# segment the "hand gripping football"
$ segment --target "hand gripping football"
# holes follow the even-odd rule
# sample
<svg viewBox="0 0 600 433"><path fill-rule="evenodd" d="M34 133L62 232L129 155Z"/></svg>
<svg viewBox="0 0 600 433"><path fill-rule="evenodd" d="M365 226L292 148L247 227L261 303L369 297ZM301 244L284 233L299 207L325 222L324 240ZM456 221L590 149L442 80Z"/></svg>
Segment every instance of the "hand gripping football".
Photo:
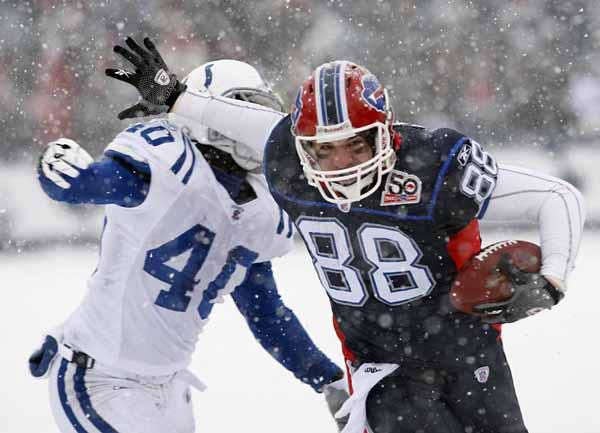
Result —
<svg viewBox="0 0 600 433"><path fill-rule="evenodd" d="M508 278L496 268L498 262L503 255L508 254L511 262L520 269L527 272L539 272L541 265L541 251L539 246L530 242L515 240L508 240L499 242L488 246L470 260L458 273L451 287L450 298L454 307L462 312L475 314L472 310L474 305L504 301L512 296L512 286Z"/></svg>

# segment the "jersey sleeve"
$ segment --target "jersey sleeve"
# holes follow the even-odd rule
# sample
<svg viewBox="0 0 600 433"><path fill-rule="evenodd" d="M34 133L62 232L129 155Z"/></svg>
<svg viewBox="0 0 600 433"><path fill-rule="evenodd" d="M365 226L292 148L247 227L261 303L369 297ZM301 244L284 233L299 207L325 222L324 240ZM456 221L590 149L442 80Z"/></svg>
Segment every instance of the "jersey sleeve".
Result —
<svg viewBox="0 0 600 433"><path fill-rule="evenodd" d="M113 204L123 207L136 207L144 201L148 191L150 180L150 171L147 165L140 163L136 166L132 166L128 162L117 155L112 155L90 164L87 168L79 170L79 175L69 180L71 187L67 189L61 188L45 177L44 173L38 169L38 177L42 188L47 195L54 200L74 204L89 204L102 205Z"/></svg>
<svg viewBox="0 0 600 433"><path fill-rule="evenodd" d="M134 128L139 124L129 125L127 129L118 134L104 150L104 155L110 158L116 157L122 160L126 160L134 165L141 164L147 164L147 156L143 149L141 140L134 135Z"/></svg>
<svg viewBox="0 0 600 433"><path fill-rule="evenodd" d="M434 132L432 138L433 147L440 153L441 165L434 185L435 219L445 225L451 233L456 232L467 226L475 218L481 218L485 213L491 196L496 186L498 174L498 166L496 161L478 142L451 129L439 129Z"/></svg>
<svg viewBox="0 0 600 433"><path fill-rule="evenodd" d="M273 239L273 245L270 254L273 257L278 257L283 256L292 251L294 247L294 238L295 228L292 220L290 217L282 208L278 207L278 220Z"/></svg>
<svg viewBox="0 0 600 433"><path fill-rule="evenodd" d="M260 201L261 212L253 217L256 223L248 227L252 229L249 235L261 246L256 250L259 254L259 261L263 262L271 260L274 258L283 256L293 250L295 229L293 222L289 215L278 205L269 192L265 177L261 175L254 174L247 177L250 183L257 193Z"/></svg>
<svg viewBox="0 0 600 433"><path fill-rule="evenodd" d="M268 216L270 222L262 229L257 231L251 235L254 239L259 239L257 243L261 246L256 250L259 254L259 261L268 261L278 257L282 257L290 252L294 249L294 237L295 229L292 221L288 214L279 208L273 203L273 213Z"/></svg>
<svg viewBox="0 0 600 433"><path fill-rule="evenodd" d="M272 130L265 146L264 163L264 173L270 192L281 207L284 203L282 192L289 189L290 180L287 174L291 171L288 169L289 157L284 157L286 150L295 149L295 146L291 132L291 117L287 116L281 120Z"/></svg>
<svg viewBox="0 0 600 433"><path fill-rule="evenodd" d="M231 294L237 307L244 317L253 335L265 350L281 365L294 374L296 378L309 385L316 391L320 391L323 386L343 376L339 367L318 349L292 310L287 307L283 302L278 291L273 275L270 262L252 264L245 281Z"/></svg>
<svg viewBox="0 0 600 433"><path fill-rule="evenodd" d="M147 122L133 124L117 135L104 151L104 155L112 158L116 157L137 168L140 164L149 164L155 167L163 167L176 173L189 166L193 159L192 143L190 137L183 129L164 119L157 119Z"/></svg>

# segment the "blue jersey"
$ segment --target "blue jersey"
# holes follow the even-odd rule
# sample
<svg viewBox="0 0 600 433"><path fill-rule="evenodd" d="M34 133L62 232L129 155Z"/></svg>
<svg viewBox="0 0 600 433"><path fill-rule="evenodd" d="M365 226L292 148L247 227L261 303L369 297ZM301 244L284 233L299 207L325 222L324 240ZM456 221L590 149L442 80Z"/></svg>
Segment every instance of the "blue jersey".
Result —
<svg viewBox="0 0 600 433"><path fill-rule="evenodd" d="M471 256L480 250L479 230L468 230L469 238L461 237L460 245L450 242L471 226L473 220L483 214L496 184L498 168L495 161L478 143L451 129L430 130L407 125L395 125L402 140L393 169L385 178L378 190L343 213L336 205L325 201L317 189L306 185L298 156L289 154L294 145L289 116L274 128L265 153L266 173L273 196L292 218L312 257L316 271L330 299L338 332L342 336L349 354L359 362L375 362L410 363L437 362L448 341L462 339L470 344L456 348L465 351L487 344L496 337L482 327L479 318L456 311L449 302L449 290L457 270L456 256ZM451 361L457 351L449 354Z"/></svg>

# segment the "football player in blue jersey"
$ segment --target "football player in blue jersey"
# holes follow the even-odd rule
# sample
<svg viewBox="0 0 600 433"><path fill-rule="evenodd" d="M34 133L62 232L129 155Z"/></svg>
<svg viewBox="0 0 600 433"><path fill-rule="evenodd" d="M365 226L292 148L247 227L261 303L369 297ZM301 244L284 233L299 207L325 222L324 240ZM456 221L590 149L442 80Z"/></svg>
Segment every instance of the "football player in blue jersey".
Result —
<svg viewBox="0 0 600 433"><path fill-rule="evenodd" d="M163 63L138 66L136 73L148 79L131 82L145 99L140 106L147 112L166 109L237 139L242 139L257 152L264 148L265 175L274 198L293 220L312 257L317 274L330 299L335 325L347 360L352 366L352 394L337 415L351 414L343 433L382 433L527 433L500 337L500 326L553 307L564 297L568 275L574 266L585 218L581 193L563 180L515 166L501 165L476 140L452 129L432 130L395 121L386 91L375 76L365 68L348 61L334 61L318 66L300 87L290 114L268 110L243 101L230 102L205 92L185 88ZM506 262L500 269L510 281L515 295L503 303L476 306L477 315L459 312L449 300L450 286L462 265L482 249L478 220L536 222L539 229L542 255L541 271L527 273ZM160 73L170 77L158 84L147 84ZM120 117L133 115L126 109Z"/></svg>
<svg viewBox="0 0 600 433"><path fill-rule="evenodd" d="M75 141L63 138L48 144L39 162L39 183L50 198L64 203L106 205L99 263L88 283L88 291L82 303L60 328L48 334L43 345L29 360L31 373L37 377L50 376L50 400L55 419L62 433L105 432L135 433L194 432L194 426L188 386L204 387L187 369L199 334L216 302L229 293L261 346L300 380L325 395L331 410L337 410L346 397L342 371L317 348L295 315L280 299L269 259L286 253L293 246L291 222L271 198L260 170L261 156L244 145L197 124L191 133L176 116L132 124L108 145L101 160L96 161ZM200 66L186 77L187 86L200 86L218 95L280 108L280 101L255 69L246 63L223 59Z"/></svg>

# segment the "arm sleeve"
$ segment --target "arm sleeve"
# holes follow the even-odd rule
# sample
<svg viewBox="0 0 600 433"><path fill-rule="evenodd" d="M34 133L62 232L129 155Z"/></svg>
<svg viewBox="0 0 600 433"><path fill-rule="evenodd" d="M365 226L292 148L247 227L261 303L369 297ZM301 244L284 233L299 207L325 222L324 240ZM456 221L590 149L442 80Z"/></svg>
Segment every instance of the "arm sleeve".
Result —
<svg viewBox="0 0 600 433"><path fill-rule="evenodd" d="M566 282L568 275L573 269L581 238L585 219L585 211L583 197L577 189L563 180L518 167L506 165L500 165L499 170L498 181L483 220L506 223L515 222L535 222L539 227L542 256L542 266L541 273L546 276L550 276Z"/></svg>
<svg viewBox="0 0 600 433"><path fill-rule="evenodd" d="M184 121L194 136L194 125L200 125L215 130L227 137L250 146L254 151L262 155L268 138L272 130L286 114L255 104L222 97L214 97L206 93L188 90L177 99L170 113L177 115L180 120Z"/></svg>
<svg viewBox="0 0 600 433"><path fill-rule="evenodd" d="M317 392L325 385L344 376L342 370L317 348L291 309L287 308L283 303L278 292L273 276L270 262L253 264L246 279L232 294L233 299L237 307L244 317L252 333L264 349L282 366L293 373L295 377L308 384Z"/></svg>
<svg viewBox="0 0 600 433"><path fill-rule="evenodd" d="M47 195L54 200L74 204L95 204L99 205L114 204L125 207L135 207L143 202L147 194L150 182L150 167L146 164L133 161L125 155L120 155L115 152L101 160L93 163L85 169L79 170L79 176L75 178L65 177L72 187L65 189L61 188L45 177L42 171L38 168L38 177L42 188Z"/></svg>

